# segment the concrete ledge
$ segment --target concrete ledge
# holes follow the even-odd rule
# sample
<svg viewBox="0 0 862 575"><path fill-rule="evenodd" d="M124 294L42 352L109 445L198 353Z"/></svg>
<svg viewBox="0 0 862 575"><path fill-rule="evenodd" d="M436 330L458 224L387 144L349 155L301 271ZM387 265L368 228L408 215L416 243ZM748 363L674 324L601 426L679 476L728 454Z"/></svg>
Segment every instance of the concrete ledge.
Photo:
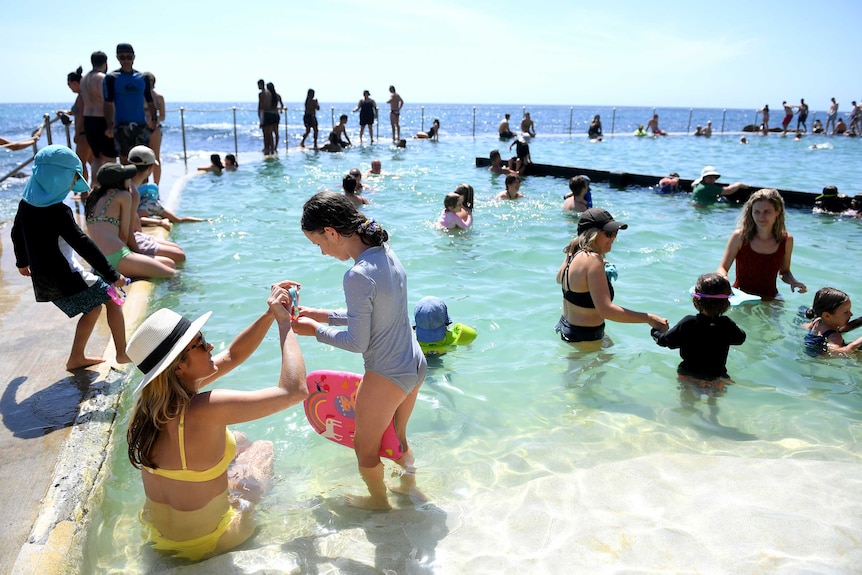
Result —
<svg viewBox="0 0 862 575"><path fill-rule="evenodd" d="M98 506L102 500L103 484L106 473L105 464L118 407L128 373L134 368L130 365L120 370L105 363L98 366L98 377L81 403L79 413L59 454L49 489L43 500L35 523L11 570L12 575L60 575L81 573L83 561L83 548L91 517L90 510ZM127 289L128 297L123 309L127 333L131 334L143 318L154 286L149 281L136 281ZM116 352L110 339L104 356L111 356Z"/></svg>

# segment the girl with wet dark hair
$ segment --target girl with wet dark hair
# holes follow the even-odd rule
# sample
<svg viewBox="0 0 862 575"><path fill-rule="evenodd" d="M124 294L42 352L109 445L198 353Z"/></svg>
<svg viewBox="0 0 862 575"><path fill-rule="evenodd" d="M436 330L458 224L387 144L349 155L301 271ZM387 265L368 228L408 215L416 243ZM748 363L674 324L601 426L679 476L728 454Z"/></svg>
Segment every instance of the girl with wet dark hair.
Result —
<svg viewBox="0 0 862 575"><path fill-rule="evenodd" d="M363 353L365 372L355 400L355 428L354 445L360 473L369 491L369 496L347 496L348 505L369 509L390 509L384 477L384 468L379 455L383 433L394 418L395 429L403 449L403 456L395 461L403 470L399 485L392 487L393 491L410 496L415 500L424 500L424 496L416 487L414 457L407 440L406 429L427 370L425 357L413 333L407 305L407 276L399 260L386 243L390 237L379 223L361 213L344 195L332 192L320 192L305 202L300 225L306 237L325 254L341 261L353 259L355 264L344 274L343 283L347 310L329 310L300 307L300 317L293 322L293 329L298 335L314 336L320 341L348 351ZM333 327L347 325L346 330Z"/></svg>
<svg viewBox="0 0 862 575"><path fill-rule="evenodd" d="M815 320L804 326L809 329L804 340L805 353L815 357L830 353L837 354L845 354L856 351L862 344L862 337L848 344L844 342L841 332L845 332L858 326L859 320L850 321L852 314L850 297L845 292L831 287L824 287L817 291L812 307L805 311L806 317Z"/></svg>

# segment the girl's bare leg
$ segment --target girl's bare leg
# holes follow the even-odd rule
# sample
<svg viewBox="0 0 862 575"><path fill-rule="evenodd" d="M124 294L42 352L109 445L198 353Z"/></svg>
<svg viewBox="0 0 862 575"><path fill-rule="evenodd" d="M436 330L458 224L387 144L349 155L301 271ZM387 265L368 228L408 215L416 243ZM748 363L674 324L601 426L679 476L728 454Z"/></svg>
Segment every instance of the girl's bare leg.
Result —
<svg viewBox="0 0 862 575"><path fill-rule="evenodd" d="M86 357L85 351L86 345L92 333L101 312L101 305L82 315L77 325L69 358L66 365L66 370L72 370L87 367L101 363L105 361L103 358Z"/></svg>
<svg viewBox="0 0 862 575"><path fill-rule="evenodd" d="M346 497L347 504L358 508L385 510L391 508L387 498L387 490L384 480L384 468L379 456L379 452L382 436L400 405L404 403L408 396L392 381L376 373L366 372L357 394L355 410L356 416L356 429L354 437L354 449L357 456L359 471L369 491L369 496L350 495Z"/></svg>
<svg viewBox="0 0 862 575"><path fill-rule="evenodd" d="M131 359L126 355L126 339L124 315L121 307L112 301L105 303L107 320L116 349L116 363L121 364L131 363Z"/></svg>

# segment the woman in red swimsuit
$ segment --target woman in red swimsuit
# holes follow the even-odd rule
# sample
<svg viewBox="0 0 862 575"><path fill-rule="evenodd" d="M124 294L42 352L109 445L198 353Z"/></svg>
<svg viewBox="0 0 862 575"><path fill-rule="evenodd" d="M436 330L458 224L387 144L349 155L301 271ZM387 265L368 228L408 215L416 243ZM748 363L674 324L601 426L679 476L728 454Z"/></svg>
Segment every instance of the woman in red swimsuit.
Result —
<svg viewBox="0 0 862 575"><path fill-rule="evenodd" d="M790 270L793 245L793 237L785 230L785 212L784 201L776 189L761 189L750 196L743 209L738 226L730 238L717 273L726 277L732 264L736 260L736 280L733 285L745 292L759 296L765 300L774 299L777 294L776 277L780 277L783 281L791 286L791 290L804 294L807 290L806 285L796 280Z"/></svg>

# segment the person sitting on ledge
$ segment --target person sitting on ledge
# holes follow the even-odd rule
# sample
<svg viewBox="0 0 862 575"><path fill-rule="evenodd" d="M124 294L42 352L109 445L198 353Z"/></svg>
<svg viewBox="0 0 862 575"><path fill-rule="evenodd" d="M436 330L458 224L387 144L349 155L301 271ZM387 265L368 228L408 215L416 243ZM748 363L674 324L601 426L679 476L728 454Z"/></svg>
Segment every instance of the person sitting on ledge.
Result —
<svg viewBox="0 0 862 575"><path fill-rule="evenodd" d="M283 281L272 285L265 311L217 355L201 331L211 312L191 321L169 309L161 308L148 317L129 340L126 352L144 376L133 392L136 400L127 432L129 461L139 470L145 498L140 518L145 527L145 536L155 549L195 562L237 547L255 532L254 506L261 500L272 480L273 444L268 441L251 441L243 434L229 430L227 426L263 418L302 402L307 396L305 365L291 323L289 288L299 286L295 282ZM259 347L274 322L278 325L281 364L277 385L250 390L202 389L237 368Z"/></svg>

